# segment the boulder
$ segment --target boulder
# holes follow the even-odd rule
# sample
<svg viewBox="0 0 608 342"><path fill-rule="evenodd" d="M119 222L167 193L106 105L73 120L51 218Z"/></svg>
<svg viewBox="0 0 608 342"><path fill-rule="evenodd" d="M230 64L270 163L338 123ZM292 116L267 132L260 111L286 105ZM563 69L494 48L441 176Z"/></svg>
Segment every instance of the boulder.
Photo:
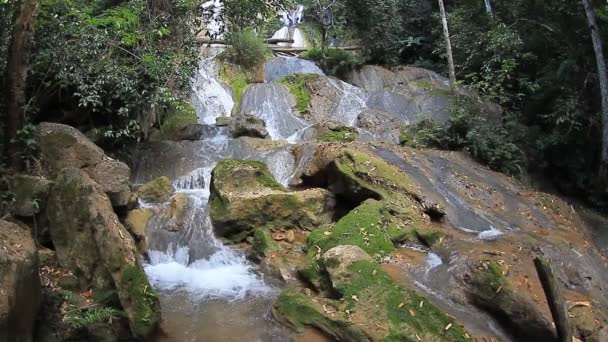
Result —
<svg viewBox="0 0 608 342"><path fill-rule="evenodd" d="M227 159L219 162L212 173L210 202L211 206L210 212L217 235L239 241L252 234L256 228L261 227L312 230L322 224L330 222L334 206L334 198L328 191L321 189L311 189L295 192L289 192L274 179L267 166L261 162Z"/></svg>
<svg viewBox="0 0 608 342"><path fill-rule="evenodd" d="M311 126L299 133L298 137L300 141L312 141L316 140L320 142L351 142L357 140L359 137L359 133L356 128L345 126L339 123L331 121L325 121Z"/></svg>
<svg viewBox="0 0 608 342"><path fill-rule="evenodd" d="M174 193L175 191L170 179L166 176L162 176L151 181L143 185L137 190L137 194L139 198L146 202L155 203L163 203L168 201Z"/></svg>
<svg viewBox="0 0 608 342"><path fill-rule="evenodd" d="M172 136L172 140L176 141L180 141L187 140L192 141L201 140L204 132L204 125L200 124L190 124L183 127L176 129Z"/></svg>
<svg viewBox="0 0 608 342"><path fill-rule="evenodd" d="M161 226L166 230L173 232L182 231L191 217L191 210L193 209L190 198L186 195L180 193L173 196L167 206L160 212L160 218L162 221Z"/></svg>
<svg viewBox="0 0 608 342"><path fill-rule="evenodd" d="M372 259L364 250L357 246L351 245L339 245L341 246L334 247L325 252L322 257L322 261L334 288L341 288L354 278L353 270L349 269L354 262L362 260L372 261Z"/></svg>
<svg viewBox="0 0 608 342"><path fill-rule="evenodd" d="M399 143L400 129L401 131L401 124L394 114L376 109L364 109L359 115L357 119L357 127L361 128L373 134L375 138L374 140L379 140L394 143Z"/></svg>
<svg viewBox="0 0 608 342"><path fill-rule="evenodd" d="M16 175L9 178L8 184L9 188L9 191L13 193L15 201L12 207L13 213L18 216L28 217L36 215L45 208L51 182L42 177L39 177L27 175Z"/></svg>
<svg viewBox="0 0 608 342"><path fill-rule="evenodd" d="M75 128L61 124L49 123L42 123L36 129L35 138L40 149L42 161L48 171L47 178L52 179L63 169L69 167L81 169L92 179L101 186L103 190L108 196L115 207L125 206L128 202L131 192L129 187L130 169L126 164L111 158L104 154L103 150L94 144L83 134Z"/></svg>
<svg viewBox="0 0 608 342"><path fill-rule="evenodd" d="M59 264L73 273L80 281L82 287L97 290L115 290L128 320L132 334L137 338L146 339L156 330L160 319L160 308L157 296L147 279L142 267L133 239L127 230L119 221L103 188L92 180L83 170L76 168L66 168L59 173L50 193L47 213L50 223L50 231Z"/></svg>
<svg viewBox="0 0 608 342"><path fill-rule="evenodd" d="M244 136L265 139L269 135L264 121L251 114L240 114L233 119L230 125L230 132L233 137L236 138Z"/></svg>
<svg viewBox="0 0 608 342"><path fill-rule="evenodd" d="M0 220L0 341L32 341L36 318L41 301L41 284L38 271L38 260L36 244L30 232L11 222Z"/></svg>
<svg viewBox="0 0 608 342"><path fill-rule="evenodd" d="M146 234L146 228L149 221L154 215L154 211L150 208L142 208L129 211L124 221L125 226L134 237L139 238L144 238Z"/></svg>

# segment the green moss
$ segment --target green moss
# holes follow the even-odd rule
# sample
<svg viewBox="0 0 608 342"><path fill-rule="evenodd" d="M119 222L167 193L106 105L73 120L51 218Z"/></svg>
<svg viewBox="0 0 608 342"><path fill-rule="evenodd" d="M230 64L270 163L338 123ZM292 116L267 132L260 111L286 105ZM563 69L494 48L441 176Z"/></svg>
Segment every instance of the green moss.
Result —
<svg viewBox="0 0 608 342"><path fill-rule="evenodd" d="M191 104L182 102L174 102L168 107L163 115L161 130L165 136L171 136L178 130L189 125L198 124L198 117L195 109Z"/></svg>
<svg viewBox="0 0 608 342"><path fill-rule="evenodd" d="M230 125L231 119L230 117L222 116L216 118L216 126L226 126Z"/></svg>
<svg viewBox="0 0 608 342"><path fill-rule="evenodd" d="M420 229L420 228L416 230L416 233L418 240L428 247L431 247L438 243L441 239L443 239L446 235L444 232L426 229Z"/></svg>
<svg viewBox="0 0 608 342"><path fill-rule="evenodd" d="M426 79L421 79L414 82L413 82L415 86L421 88L425 90L431 90L435 88L435 84L431 81Z"/></svg>
<svg viewBox="0 0 608 342"><path fill-rule="evenodd" d="M395 167L380 159L372 156L367 153L349 149L345 149L342 154L336 158L335 163L338 172L341 173L351 193L347 194L355 197L364 196L364 198L395 199L402 200L410 194L416 192L416 188L412 180L405 174Z"/></svg>
<svg viewBox="0 0 608 342"><path fill-rule="evenodd" d="M309 297L294 291L286 290L281 293L276 302L274 312L277 317L299 331L303 331L304 327L314 327L333 337L338 340L355 342L360 341L369 341L367 336L349 322L332 319L322 314L315 306Z"/></svg>
<svg viewBox="0 0 608 342"><path fill-rule="evenodd" d="M121 280L122 288L125 289L131 305L131 309L129 313L130 317L130 327L134 336L145 339L151 336L158 326L160 319L160 307L156 291L150 285L144 272L140 267L130 266L123 272Z"/></svg>
<svg viewBox="0 0 608 342"><path fill-rule="evenodd" d="M395 220L387 211L384 203L373 199L369 199L338 221L335 226L331 231L316 230L311 233L307 239L307 246L308 250L313 251L320 249L321 253L340 245L353 245L358 246L372 256L383 257L395 251L393 240L402 238L406 230L398 226Z"/></svg>
<svg viewBox="0 0 608 342"><path fill-rule="evenodd" d="M472 277L472 283L475 288L474 293L475 300L483 307L490 309L490 310L508 314L515 303L515 296L511 284L503 274L499 266L493 262L480 264L480 267L476 268Z"/></svg>
<svg viewBox="0 0 608 342"><path fill-rule="evenodd" d="M166 176L162 176L151 181L143 185L139 188L137 192L139 197L143 200L148 202L159 203L165 202L169 200L175 191L172 184L170 179Z"/></svg>
<svg viewBox="0 0 608 342"><path fill-rule="evenodd" d="M222 63L219 68L219 78L228 85L229 85L232 90L232 95L235 105L232 111L235 113L239 111L242 97L248 85L254 82L255 78L254 71L232 64Z"/></svg>
<svg viewBox="0 0 608 342"><path fill-rule="evenodd" d="M344 126L339 126L335 128L329 128L325 130L319 135L318 140L322 142L351 142L357 139L359 134L355 128Z"/></svg>
<svg viewBox="0 0 608 342"><path fill-rule="evenodd" d="M263 256L265 256L274 251L279 250L279 246L273 239L270 233L266 228L260 228L255 230L254 234L253 249L256 254Z"/></svg>
<svg viewBox="0 0 608 342"><path fill-rule="evenodd" d="M217 164L213 171L213 178L228 180L227 175L229 175L237 169L245 165L256 169L256 180L263 186L275 190L286 191L285 187L275 180L267 165L258 161L232 159L224 159Z"/></svg>
<svg viewBox="0 0 608 342"><path fill-rule="evenodd" d="M315 74L294 74L283 78L278 82L286 86L294 97L296 102L296 109L299 113L303 114L308 113L311 100L311 92L308 86L308 83L317 80L319 76Z"/></svg>

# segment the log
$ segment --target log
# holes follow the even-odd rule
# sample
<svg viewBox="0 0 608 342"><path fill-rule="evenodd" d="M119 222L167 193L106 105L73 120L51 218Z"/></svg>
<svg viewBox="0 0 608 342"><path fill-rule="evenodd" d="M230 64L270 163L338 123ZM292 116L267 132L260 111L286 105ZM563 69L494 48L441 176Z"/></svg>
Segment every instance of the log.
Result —
<svg viewBox="0 0 608 342"><path fill-rule="evenodd" d="M551 267L546 259L539 256L534 259L534 263L548 303L556 328L559 342L572 342L572 331L570 328L568 321L568 311L559 285L556 277Z"/></svg>
<svg viewBox="0 0 608 342"><path fill-rule="evenodd" d="M284 53L301 53L309 50L310 49L297 47L298 48L279 46L269 46L269 47L273 52ZM341 47L331 48L333 49L347 51L354 51L361 50L361 47L355 46L348 46L346 47Z"/></svg>
<svg viewBox="0 0 608 342"><path fill-rule="evenodd" d="M198 43L205 44L215 44L228 45L227 41L223 39L210 39L206 37L200 37L196 39ZM275 38L272 38L268 39L264 39L264 42L268 44L289 43L294 43L294 39Z"/></svg>

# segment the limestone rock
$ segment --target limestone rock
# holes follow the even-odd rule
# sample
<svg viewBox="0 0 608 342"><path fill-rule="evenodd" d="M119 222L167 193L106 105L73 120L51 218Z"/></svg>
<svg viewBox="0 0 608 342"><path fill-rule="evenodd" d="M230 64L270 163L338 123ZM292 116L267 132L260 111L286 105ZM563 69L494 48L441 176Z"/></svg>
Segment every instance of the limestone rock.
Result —
<svg viewBox="0 0 608 342"><path fill-rule="evenodd" d="M192 141L201 140L203 135L204 125L198 124L191 124L186 126L185 126L178 129L173 133L172 140L176 141L180 141L187 140Z"/></svg>
<svg viewBox="0 0 608 342"><path fill-rule="evenodd" d="M233 137L237 138L243 136L259 138L265 139L269 135L265 124L263 120L258 118L253 115L249 114L240 114L233 119L230 125L230 132Z"/></svg>
<svg viewBox="0 0 608 342"><path fill-rule="evenodd" d="M35 321L41 301L41 287L38 269L38 259L36 246L30 232L11 222L0 220L0 341L32 341Z"/></svg>
<svg viewBox="0 0 608 342"><path fill-rule="evenodd" d="M224 237L228 237L239 241L252 234L255 229L262 226L290 229L299 229L312 230L321 224L330 222L334 205L334 198L328 191L321 189L312 189L295 192L289 192L275 180L265 164L259 162L227 159L218 163L212 174L211 195L210 201L211 205L210 213L217 234Z"/></svg>
<svg viewBox="0 0 608 342"><path fill-rule="evenodd" d="M183 194L177 194L172 197L168 205L160 214L162 222L161 226L166 230L176 232L184 229L185 225L187 224L192 207L189 196Z"/></svg>
<svg viewBox="0 0 608 342"><path fill-rule="evenodd" d="M142 268L133 238L120 222L114 212L110 201L103 191L102 187L94 182L84 171L76 168L66 168L60 172L50 193L47 214L49 218L51 235L56 251L59 264L70 271L79 278L82 287L104 290L115 289L129 321L130 328L134 336L145 339L155 330L160 319L160 307L156 294L149 283Z"/></svg>
<svg viewBox="0 0 608 342"><path fill-rule="evenodd" d="M325 252L322 257L323 263L329 275L331 281L334 288L340 288L345 284L352 280L353 276L353 271L348 268L356 261L364 260L371 261L372 259L367 253L358 246L350 245L342 245L340 246L334 247Z"/></svg>
<svg viewBox="0 0 608 342"><path fill-rule="evenodd" d="M125 227L136 237L141 238L145 237L146 229L147 225L149 221L154 215L154 211L149 208L142 208L129 211L125 220Z"/></svg>
<svg viewBox="0 0 608 342"><path fill-rule="evenodd" d="M101 186L112 202L113 206L119 207L127 204L131 192L129 187L130 169L126 164L111 158L104 154L103 150L94 144L83 134L75 128L61 124L49 123L41 123L37 128L35 135L36 141L40 149L42 162L48 167L49 179L54 178L63 168L70 167L82 169L97 183Z"/></svg>
<svg viewBox="0 0 608 342"><path fill-rule="evenodd" d="M51 183L44 178L26 175L16 175L11 177L8 182L9 186L9 191L13 193L15 197L15 201L12 208L15 215L20 216L29 217L38 214L46 205L49 189Z"/></svg>
<svg viewBox="0 0 608 342"><path fill-rule="evenodd" d="M379 140L394 143L398 143L400 134L401 124L397 118L393 114L383 111L375 109L366 109L360 113L357 119L357 127L367 130L375 136L376 140Z"/></svg>
<svg viewBox="0 0 608 342"><path fill-rule="evenodd" d="M162 176L151 181L143 185L137 190L137 194L139 198L147 202L154 203L163 203L169 200L175 191L170 179L166 176Z"/></svg>

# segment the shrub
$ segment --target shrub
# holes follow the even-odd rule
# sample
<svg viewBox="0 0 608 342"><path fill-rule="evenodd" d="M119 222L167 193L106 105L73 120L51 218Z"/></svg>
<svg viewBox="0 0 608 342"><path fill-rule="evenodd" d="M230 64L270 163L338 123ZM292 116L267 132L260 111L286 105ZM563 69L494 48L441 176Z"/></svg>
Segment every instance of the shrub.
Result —
<svg viewBox="0 0 608 342"><path fill-rule="evenodd" d="M303 56L305 58L315 62L321 67L326 74L336 77L341 78L345 77L348 72L358 65L362 64L362 61L352 53L343 50L335 49L319 49L315 48L305 52Z"/></svg>
<svg viewBox="0 0 608 342"><path fill-rule="evenodd" d="M474 100L466 97L459 96L454 98L450 110L452 115L446 123L437 123L430 120L424 120L414 125L403 127L400 137L400 143L412 147L433 147L451 150L464 150L479 162L495 170L517 177L523 173L525 164L525 155L523 151L514 141L514 134L508 129L508 125L504 123L498 125L494 122L489 123L480 111Z"/></svg>
<svg viewBox="0 0 608 342"><path fill-rule="evenodd" d="M222 57L229 62L247 68L252 68L264 62L269 54L270 52L263 40L257 36L253 30L245 29L245 30L234 32L228 38L229 47L223 52Z"/></svg>

